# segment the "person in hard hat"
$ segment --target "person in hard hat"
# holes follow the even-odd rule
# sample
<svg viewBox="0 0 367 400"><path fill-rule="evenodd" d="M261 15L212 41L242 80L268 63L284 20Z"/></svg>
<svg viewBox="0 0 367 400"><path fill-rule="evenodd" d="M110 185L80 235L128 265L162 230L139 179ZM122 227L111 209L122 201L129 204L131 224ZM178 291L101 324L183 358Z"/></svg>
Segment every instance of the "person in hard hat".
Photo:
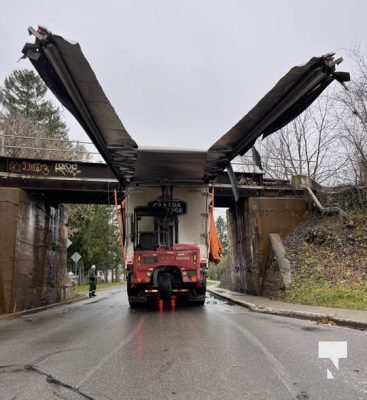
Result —
<svg viewBox="0 0 367 400"><path fill-rule="evenodd" d="M93 264L89 271L88 275L89 283L89 297L95 297L96 295L97 278L96 271L96 266L94 265Z"/></svg>

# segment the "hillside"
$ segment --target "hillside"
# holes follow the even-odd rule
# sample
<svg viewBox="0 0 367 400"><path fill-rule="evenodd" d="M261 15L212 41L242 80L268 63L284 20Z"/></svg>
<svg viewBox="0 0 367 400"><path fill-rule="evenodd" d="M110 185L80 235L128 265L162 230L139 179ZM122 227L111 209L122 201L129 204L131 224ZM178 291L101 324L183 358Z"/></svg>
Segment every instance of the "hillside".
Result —
<svg viewBox="0 0 367 400"><path fill-rule="evenodd" d="M367 209L349 212L350 218L349 222L343 222L337 217L326 216L322 217L312 216L286 239L285 244L287 256L291 263L293 278L293 283L291 288L284 292L278 293L273 297L286 301L297 303L360 309L367 309Z"/></svg>

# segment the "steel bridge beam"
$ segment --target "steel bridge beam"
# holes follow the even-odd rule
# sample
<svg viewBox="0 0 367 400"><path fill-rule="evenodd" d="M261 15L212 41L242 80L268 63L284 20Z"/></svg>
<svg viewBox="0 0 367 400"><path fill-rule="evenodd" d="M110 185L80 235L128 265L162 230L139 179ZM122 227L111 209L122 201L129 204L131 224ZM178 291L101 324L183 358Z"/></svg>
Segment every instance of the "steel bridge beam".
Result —
<svg viewBox="0 0 367 400"><path fill-rule="evenodd" d="M54 203L78 203L101 204L113 204L113 194L115 190L120 193L124 190L114 176L107 164L100 163L42 160L22 158L0 157L0 187L17 187L44 196L47 201ZM297 195L294 189L288 182L263 179L262 174L250 173L234 173L238 182L237 188L240 199L245 197ZM214 188L216 207L233 207L234 201L232 187L227 175L223 171L212 184ZM299 190L298 195L302 195L304 190Z"/></svg>
<svg viewBox="0 0 367 400"><path fill-rule="evenodd" d="M102 163L40 160L21 158L0 157L0 186L5 187L17 187L44 195L49 201L59 203L113 203L113 190L122 191L123 189L107 165Z"/></svg>

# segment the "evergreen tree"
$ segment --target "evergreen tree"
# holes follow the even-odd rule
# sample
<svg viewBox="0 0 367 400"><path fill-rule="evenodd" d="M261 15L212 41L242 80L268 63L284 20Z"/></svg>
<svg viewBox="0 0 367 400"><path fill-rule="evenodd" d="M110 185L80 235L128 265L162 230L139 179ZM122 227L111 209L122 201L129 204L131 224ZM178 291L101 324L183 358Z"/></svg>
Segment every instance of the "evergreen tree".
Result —
<svg viewBox="0 0 367 400"><path fill-rule="evenodd" d="M219 215L216 221L216 226L218 237L221 243L222 247L222 255L219 264L215 264L210 261L208 268L208 278L214 280L222 281L222 277L225 276L229 269L230 262L229 251L229 243L227 225L226 219Z"/></svg>
<svg viewBox="0 0 367 400"><path fill-rule="evenodd" d="M74 251L78 251L82 256L85 272L94 264L96 265L98 270L106 271L110 269L115 269L121 262L121 252L119 244L116 225L113 220L114 214L114 210L112 206L106 205L75 205L68 206L69 212L69 218L68 227L72 242L69 252L71 255Z"/></svg>
<svg viewBox="0 0 367 400"><path fill-rule="evenodd" d="M26 70L15 70L5 79L3 87L0 90L0 103L2 107L2 119L13 119L19 116L31 121L40 127L44 128L48 135L52 137L60 137L65 138L67 134L66 126L62 119L59 108L55 106L46 98L47 88L41 78L32 71Z"/></svg>
<svg viewBox="0 0 367 400"><path fill-rule="evenodd" d="M226 221L222 216L218 216L217 220L216 221L216 226L219 240L220 240L222 247L222 256L225 256L228 252L228 238L227 225Z"/></svg>

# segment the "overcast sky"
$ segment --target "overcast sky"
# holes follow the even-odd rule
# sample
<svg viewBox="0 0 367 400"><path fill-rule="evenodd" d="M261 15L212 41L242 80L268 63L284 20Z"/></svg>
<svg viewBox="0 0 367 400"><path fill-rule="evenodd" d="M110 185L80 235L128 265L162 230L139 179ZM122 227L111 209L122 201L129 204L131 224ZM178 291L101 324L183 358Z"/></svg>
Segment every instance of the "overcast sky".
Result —
<svg viewBox="0 0 367 400"><path fill-rule="evenodd" d="M349 69L347 50L356 47L366 50L367 26L365 20L367 13L367 1L361 0L306 1L188 0L147 0L31 1L12 0L2 2L0 16L0 82L15 68L32 68L27 59L17 63L24 43L29 40L26 29L30 25L44 25L53 32L80 43L106 93L128 131L139 145L174 146L206 149L242 117L275 83L291 66L304 63L311 57L334 51L347 58L341 69ZM88 138L65 109L64 113L72 137L82 140Z"/></svg>

